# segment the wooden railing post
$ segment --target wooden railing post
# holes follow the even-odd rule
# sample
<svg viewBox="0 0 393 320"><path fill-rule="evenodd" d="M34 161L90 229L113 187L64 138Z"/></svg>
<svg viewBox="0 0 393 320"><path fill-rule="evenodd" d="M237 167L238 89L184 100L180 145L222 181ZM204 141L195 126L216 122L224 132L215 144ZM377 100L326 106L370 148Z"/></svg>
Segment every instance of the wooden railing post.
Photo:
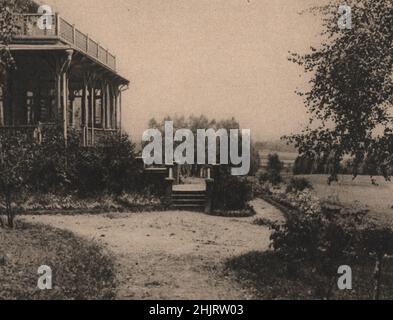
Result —
<svg viewBox="0 0 393 320"><path fill-rule="evenodd" d="M172 198L173 186L175 181L173 173L173 165L169 165L168 168L168 176L169 177L165 178L165 205L169 208L172 204Z"/></svg>
<svg viewBox="0 0 393 320"><path fill-rule="evenodd" d="M56 34L59 38L61 33L60 31L61 27L60 27L61 25L60 20L60 16L57 12L56 15Z"/></svg>
<svg viewBox="0 0 393 320"><path fill-rule="evenodd" d="M76 42L76 31L75 24L72 25L73 36L72 34L73 40L73 42L72 42L75 46Z"/></svg>

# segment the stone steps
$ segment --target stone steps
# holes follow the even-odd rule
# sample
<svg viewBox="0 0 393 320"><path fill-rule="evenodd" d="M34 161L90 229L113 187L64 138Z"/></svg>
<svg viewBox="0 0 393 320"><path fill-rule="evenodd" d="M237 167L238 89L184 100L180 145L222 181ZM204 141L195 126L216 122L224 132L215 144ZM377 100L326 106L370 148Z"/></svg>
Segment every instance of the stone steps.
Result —
<svg viewBox="0 0 393 320"><path fill-rule="evenodd" d="M207 202L207 198L206 191L186 191L172 191L172 208L179 210L198 210L204 211Z"/></svg>

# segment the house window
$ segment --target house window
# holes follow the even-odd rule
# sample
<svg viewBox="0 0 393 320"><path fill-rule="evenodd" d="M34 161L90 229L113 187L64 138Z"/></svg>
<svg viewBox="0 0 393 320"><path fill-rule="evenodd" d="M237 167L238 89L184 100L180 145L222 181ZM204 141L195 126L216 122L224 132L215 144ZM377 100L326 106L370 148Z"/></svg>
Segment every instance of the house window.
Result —
<svg viewBox="0 0 393 320"><path fill-rule="evenodd" d="M69 126L71 126L77 129L80 129L82 125L82 112L83 96L83 92L81 91L76 91L73 96L70 100L68 111L68 122Z"/></svg>
<svg viewBox="0 0 393 320"><path fill-rule="evenodd" d="M96 97L95 112L95 124L97 128L102 128L103 126L103 108L102 93L100 89L97 93Z"/></svg>
<svg viewBox="0 0 393 320"><path fill-rule="evenodd" d="M34 105L34 93L31 91L27 91L26 94L26 99L27 117L27 124L30 125L34 124L37 116L36 113L37 110L35 110Z"/></svg>

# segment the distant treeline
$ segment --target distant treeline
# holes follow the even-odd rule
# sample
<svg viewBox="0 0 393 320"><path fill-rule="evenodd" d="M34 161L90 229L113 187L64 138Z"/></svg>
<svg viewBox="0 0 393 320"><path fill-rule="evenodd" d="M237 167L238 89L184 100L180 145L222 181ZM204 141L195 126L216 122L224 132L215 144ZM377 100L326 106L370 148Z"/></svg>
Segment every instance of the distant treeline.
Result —
<svg viewBox="0 0 393 320"><path fill-rule="evenodd" d="M290 152L297 153L297 151L295 147L291 145L289 145L284 141L279 140L275 140L273 141L259 141L255 143L255 146L258 151L273 150L276 152Z"/></svg>
<svg viewBox="0 0 393 320"><path fill-rule="evenodd" d="M298 157L295 161L293 168L293 172L295 175L310 174L330 174L336 170L339 174L349 174L374 176L383 175L375 160L371 158L367 158L363 160L360 164L356 165L355 164L353 159L348 159L341 161L337 168L334 168L335 164L327 158L323 159L319 158L319 159L312 158L304 155ZM389 172L390 176L393 172L393 167L389 168L384 168Z"/></svg>

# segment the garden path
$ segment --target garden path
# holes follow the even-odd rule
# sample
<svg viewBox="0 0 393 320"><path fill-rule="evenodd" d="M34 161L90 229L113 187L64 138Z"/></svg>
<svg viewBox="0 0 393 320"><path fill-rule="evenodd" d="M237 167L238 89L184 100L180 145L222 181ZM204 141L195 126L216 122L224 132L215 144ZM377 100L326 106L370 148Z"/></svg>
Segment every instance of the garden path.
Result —
<svg viewBox="0 0 393 320"><path fill-rule="evenodd" d="M114 255L117 267L119 284L118 299L254 299L253 293L235 281L232 274L224 268L225 262L229 259L254 251L267 251L270 243L270 229L252 224L256 218L274 219L281 216L279 211L262 200L258 200L253 204L257 211L256 217L246 218L226 218L207 215L195 212L179 212L175 211L144 213L62 216L58 215L28 216L22 218L29 221L47 224L59 228L69 230L78 235L97 242Z"/></svg>

